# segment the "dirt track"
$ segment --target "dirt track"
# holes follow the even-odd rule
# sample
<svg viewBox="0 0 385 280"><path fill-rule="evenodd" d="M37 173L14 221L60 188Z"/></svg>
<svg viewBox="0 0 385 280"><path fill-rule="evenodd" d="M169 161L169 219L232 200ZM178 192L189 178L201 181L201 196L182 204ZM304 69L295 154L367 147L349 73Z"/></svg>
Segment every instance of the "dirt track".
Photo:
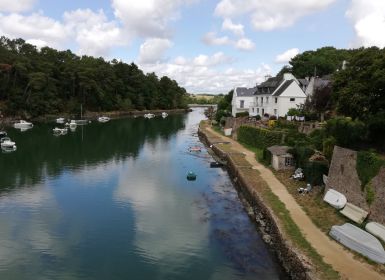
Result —
<svg viewBox="0 0 385 280"><path fill-rule="evenodd" d="M285 205L293 219L301 230L303 234L308 241L323 258L325 262L330 264L334 269L340 273L342 279L355 279L359 280L380 279L385 279L385 277L375 271L367 264L354 259L354 255L346 250L339 244L333 241L318 228L314 224L282 183L277 179L271 171L258 162L256 161L254 153L246 149L237 142L216 132L210 128L206 128L209 132L223 139L223 141L229 141L234 149L245 154L246 155L246 159L253 167L255 169L259 170L262 178Z"/></svg>

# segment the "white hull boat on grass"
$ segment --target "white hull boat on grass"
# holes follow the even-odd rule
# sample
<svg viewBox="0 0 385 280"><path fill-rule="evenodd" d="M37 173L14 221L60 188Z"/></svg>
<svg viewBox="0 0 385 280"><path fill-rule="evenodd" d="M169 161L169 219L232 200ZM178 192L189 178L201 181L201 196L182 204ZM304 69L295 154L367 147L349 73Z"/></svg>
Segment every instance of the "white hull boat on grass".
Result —
<svg viewBox="0 0 385 280"><path fill-rule="evenodd" d="M326 202L332 206L337 209L341 209L346 205L347 201L346 197L341 193L338 192L333 189L329 189L325 195L323 199Z"/></svg>
<svg viewBox="0 0 385 280"><path fill-rule="evenodd" d="M328 234L335 240L349 248L361 254L378 263L385 264L385 252L380 242L374 236L363 230L351 224L347 223L340 226L333 226Z"/></svg>
<svg viewBox="0 0 385 280"><path fill-rule="evenodd" d="M385 226L376 222L370 222L366 224L365 229L370 233L379 238L383 241L385 242Z"/></svg>

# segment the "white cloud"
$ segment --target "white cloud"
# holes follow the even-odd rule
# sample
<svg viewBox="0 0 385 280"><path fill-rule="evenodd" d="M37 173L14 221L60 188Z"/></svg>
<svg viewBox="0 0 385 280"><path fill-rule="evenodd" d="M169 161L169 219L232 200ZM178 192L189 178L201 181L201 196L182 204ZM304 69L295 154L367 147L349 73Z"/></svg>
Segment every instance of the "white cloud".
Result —
<svg viewBox="0 0 385 280"><path fill-rule="evenodd" d="M14 1L4 0L0 0L0 12L24 12L30 10L33 6L35 4L36 0L18 0Z"/></svg>
<svg viewBox="0 0 385 280"><path fill-rule="evenodd" d="M276 56L275 62L278 63L287 63L294 57L300 53L299 49L297 48L291 48L293 49L289 49L282 53Z"/></svg>
<svg viewBox="0 0 385 280"><path fill-rule="evenodd" d="M167 50L173 46L173 44L170 40L166 39L158 38L150 38L145 41L140 47L139 54L139 63L146 64L151 63L155 63L161 61L164 54Z"/></svg>
<svg viewBox="0 0 385 280"><path fill-rule="evenodd" d="M245 51L250 51L254 50L255 46L255 45L250 39L246 38L241 38L235 43L235 47L240 50Z"/></svg>
<svg viewBox="0 0 385 280"><path fill-rule="evenodd" d="M222 25L222 30L225 30L230 31L236 35L239 36L243 36L244 34L244 26L241 24L234 24L231 19L226 18L223 22Z"/></svg>
<svg viewBox="0 0 385 280"><path fill-rule="evenodd" d="M69 34L67 30L63 24L51 18L47 17L40 13L34 13L27 16L13 13L8 15L4 15L0 14L0 33L5 36L11 38L22 38L31 42L40 43L44 42L44 43L53 47L59 47L65 42Z"/></svg>
<svg viewBox="0 0 385 280"><path fill-rule="evenodd" d="M79 48L78 53L83 54L99 56L103 56L107 55L112 47L127 44L128 40L123 35L121 30L115 21L109 21L103 11L104 10L100 10L96 13L89 9L79 9L71 12L65 12L63 17L66 29L74 36Z"/></svg>
<svg viewBox="0 0 385 280"><path fill-rule="evenodd" d="M233 60L232 58L227 56L223 53L222 52L218 52L211 56L212 57L205 55L199 55L193 59L193 64L196 66L216 66L222 64L226 64L232 62Z"/></svg>
<svg viewBox="0 0 385 280"><path fill-rule="evenodd" d="M385 1L373 0L352 0L351 5L348 10L346 14L353 22L357 38L356 41L356 45L368 47L371 46L385 47Z"/></svg>
<svg viewBox="0 0 385 280"><path fill-rule="evenodd" d="M115 16L120 19L123 23L127 32L133 32L137 35L144 37L167 37L171 34L168 25L169 21L176 21L179 17L179 8L184 4L195 2L191 0L190 1L182 0L144 0L140 1L136 0L112 0L112 8L113 6Z"/></svg>
<svg viewBox="0 0 385 280"><path fill-rule="evenodd" d="M217 5L215 9L215 15L225 18L233 18L246 15L244 14L250 15L250 19L253 27L257 30L271 30L279 28L284 28L292 25L300 18L307 15L325 8L337 0L325 0L321 1L317 0L268 0L270 1L252 0L247 1L241 0L221 0Z"/></svg>
<svg viewBox="0 0 385 280"><path fill-rule="evenodd" d="M263 81L265 76L271 73L271 69L267 64L262 64L256 69L237 70L230 67L224 68L218 66L229 62L223 62L216 64L212 61L214 61L223 55L214 55L207 58L204 56L198 56L192 59L179 58L175 59L173 63L162 63L141 65L141 68L146 72L154 72L159 76L163 76L165 75L175 80L189 92L194 93L202 92L217 93L226 93L236 86L244 86L251 87ZM184 62L180 64L176 62Z"/></svg>
<svg viewBox="0 0 385 280"><path fill-rule="evenodd" d="M205 34L202 40L205 44L210 45L228 45L232 43L230 39L226 36L221 37L217 37L217 36L215 32L207 32L209 33Z"/></svg>

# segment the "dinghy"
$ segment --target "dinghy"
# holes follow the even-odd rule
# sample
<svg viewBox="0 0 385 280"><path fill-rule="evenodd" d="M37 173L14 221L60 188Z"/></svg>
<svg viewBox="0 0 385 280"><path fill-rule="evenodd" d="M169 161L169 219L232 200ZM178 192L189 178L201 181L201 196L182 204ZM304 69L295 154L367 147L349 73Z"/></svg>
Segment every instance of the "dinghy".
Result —
<svg viewBox="0 0 385 280"><path fill-rule="evenodd" d="M329 189L325 195L323 199L326 202L332 206L337 209L341 209L346 205L347 201L346 197L341 193L333 189Z"/></svg>
<svg viewBox="0 0 385 280"><path fill-rule="evenodd" d="M329 235L338 242L378 263L383 264L385 263L385 252L379 240L369 233L351 224L347 223L346 224L339 226L336 225L331 228Z"/></svg>
<svg viewBox="0 0 385 280"><path fill-rule="evenodd" d="M367 231L375 236L379 238L385 242L385 226L376 222L368 222L365 227L366 231Z"/></svg>

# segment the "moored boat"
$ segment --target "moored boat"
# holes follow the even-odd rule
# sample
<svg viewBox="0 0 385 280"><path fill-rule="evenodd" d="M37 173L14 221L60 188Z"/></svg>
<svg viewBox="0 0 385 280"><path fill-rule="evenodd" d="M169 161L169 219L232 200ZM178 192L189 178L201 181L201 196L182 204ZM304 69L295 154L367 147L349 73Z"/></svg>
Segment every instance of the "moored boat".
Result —
<svg viewBox="0 0 385 280"><path fill-rule="evenodd" d="M19 120L19 122L14 123L14 127L20 129L28 129L33 127L33 124L24 120Z"/></svg>
<svg viewBox="0 0 385 280"><path fill-rule="evenodd" d="M98 118L98 121L104 123L104 122L108 122L110 119L111 118L104 116L102 116Z"/></svg>
<svg viewBox="0 0 385 280"><path fill-rule="evenodd" d="M155 117L155 115L151 113L148 113L144 115L144 117L150 119Z"/></svg>
<svg viewBox="0 0 385 280"><path fill-rule="evenodd" d="M56 123L60 124L64 124L65 122L65 118L61 117L56 119Z"/></svg>
<svg viewBox="0 0 385 280"><path fill-rule="evenodd" d="M0 145L2 149L12 149L10 148L15 149L16 147L16 143L12 141L11 140L9 137L4 137L0 139Z"/></svg>
<svg viewBox="0 0 385 280"><path fill-rule="evenodd" d="M55 127L53 130L53 133L56 135L63 135L67 134L68 130L68 128L59 128Z"/></svg>
<svg viewBox="0 0 385 280"><path fill-rule="evenodd" d="M162 117L165 118L168 116L168 113L164 112L162 112Z"/></svg>

